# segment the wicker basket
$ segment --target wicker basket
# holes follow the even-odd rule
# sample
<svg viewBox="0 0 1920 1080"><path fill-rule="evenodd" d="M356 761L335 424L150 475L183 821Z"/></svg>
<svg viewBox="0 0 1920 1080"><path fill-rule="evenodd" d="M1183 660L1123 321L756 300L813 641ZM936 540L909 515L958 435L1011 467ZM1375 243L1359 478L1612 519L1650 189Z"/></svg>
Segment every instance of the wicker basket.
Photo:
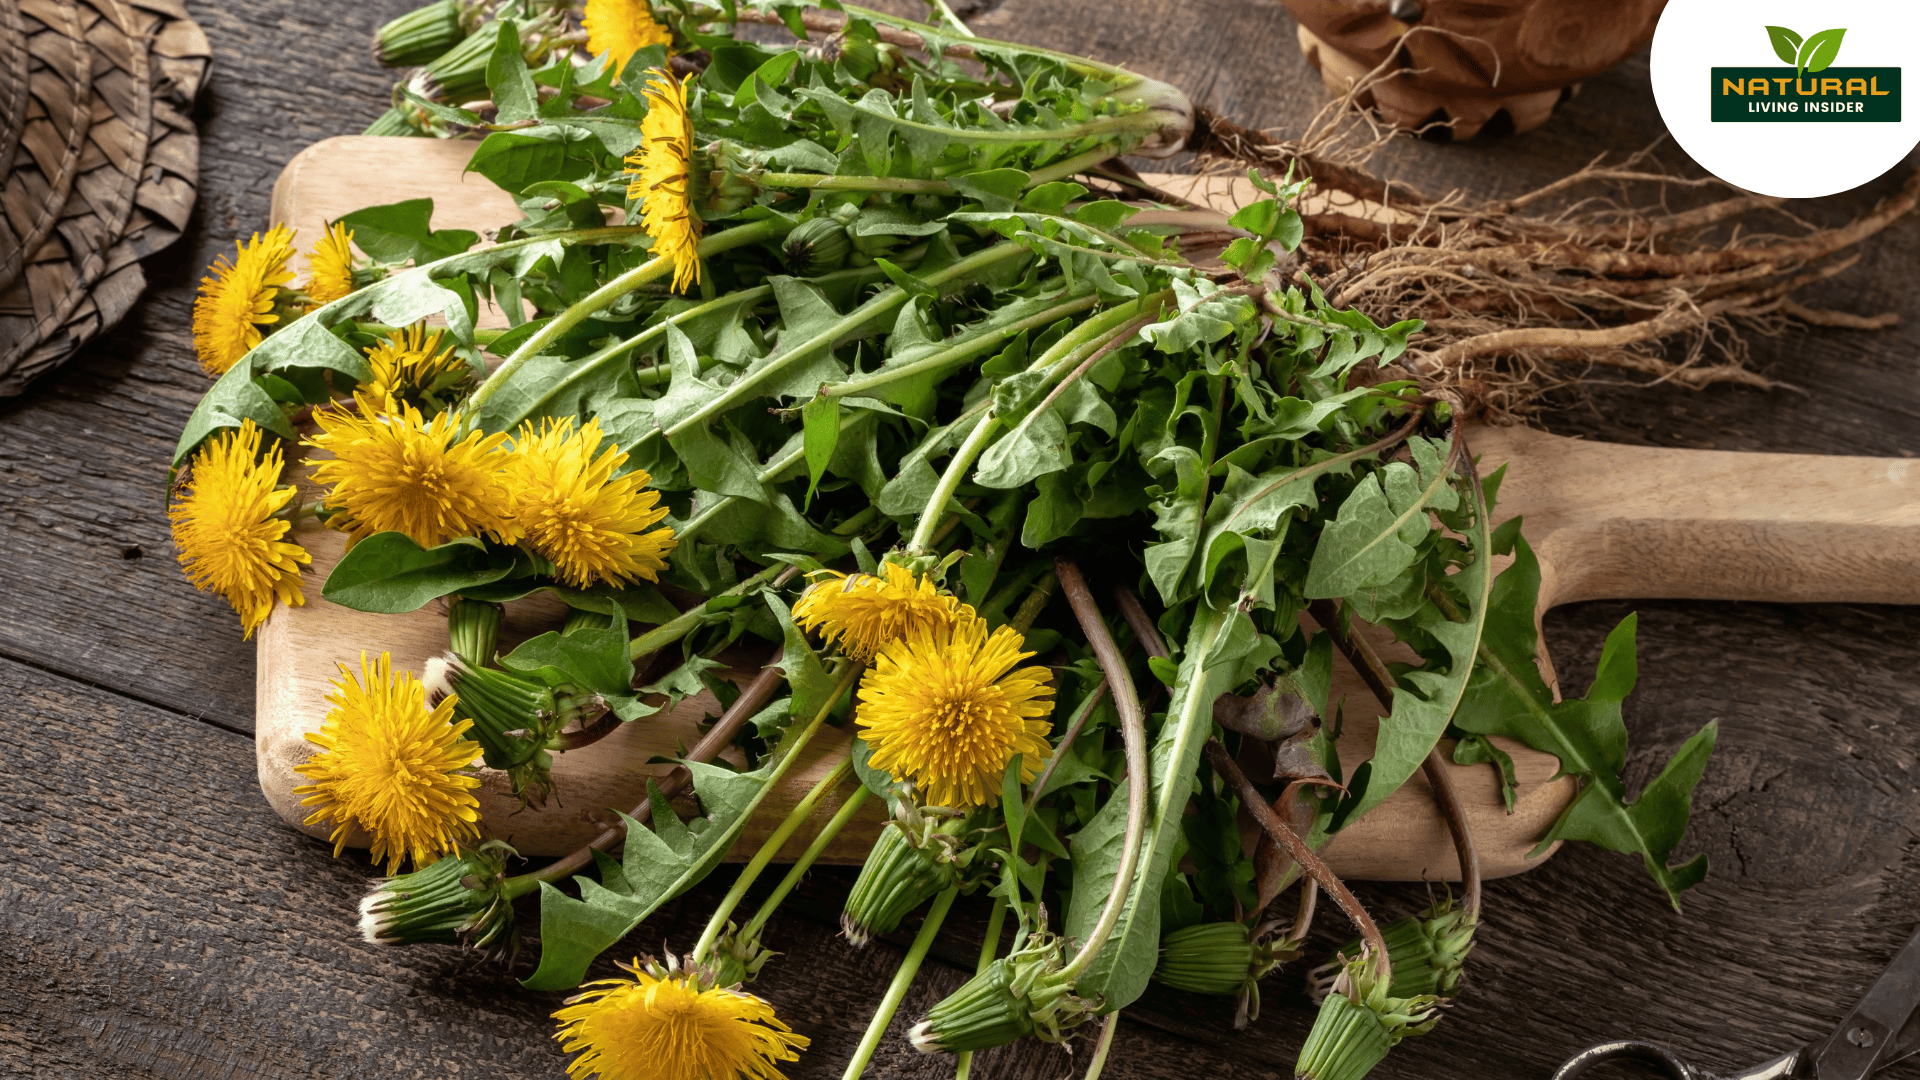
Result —
<svg viewBox="0 0 1920 1080"><path fill-rule="evenodd" d="M1343 95L1384 64L1383 76L1364 90L1358 99L1397 126L1468 138L1484 129L1494 133L1527 131L1545 122L1557 105L1576 91L1580 82L1611 67L1649 42L1666 0L1283 0L1300 25L1300 47L1321 74L1329 94Z"/></svg>
<svg viewBox="0 0 1920 1080"><path fill-rule="evenodd" d="M171 244L185 229L196 195L198 140L189 112L209 70L211 49L180 0L0 0L0 224L0 398L19 393L30 380L59 363L124 315L146 286L138 260Z"/></svg>

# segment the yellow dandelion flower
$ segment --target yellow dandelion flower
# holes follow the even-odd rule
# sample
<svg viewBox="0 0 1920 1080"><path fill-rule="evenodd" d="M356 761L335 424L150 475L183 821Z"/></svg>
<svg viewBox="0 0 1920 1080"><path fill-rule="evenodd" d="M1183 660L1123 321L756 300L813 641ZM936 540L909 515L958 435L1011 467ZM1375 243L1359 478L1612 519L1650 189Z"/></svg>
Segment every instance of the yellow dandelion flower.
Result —
<svg viewBox="0 0 1920 1080"><path fill-rule="evenodd" d="M581 20L582 27L587 33L587 49L592 55L610 54L616 72L639 50L654 45L671 46L672 34L655 21L651 7L645 0L587 0Z"/></svg>
<svg viewBox="0 0 1920 1080"><path fill-rule="evenodd" d="M305 290L309 298L317 304L323 305L345 297L353 291L353 259L350 245L353 233L342 224L337 222L331 225L309 255L309 279Z"/></svg>
<svg viewBox="0 0 1920 1080"><path fill-rule="evenodd" d="M955 597L941 594L930 579L920 579L909 569L889 563L881 565L882 576L821 571L793 608L794 619L804 629L819 634L827 645L837 644L842 653L861 662L869 662L884 644L910 636L915 631L944 627L971 611Z"/></svg>
<svg viewBox="0 0 1920 1080"><path fill-rule="evenodd" d="M596 1076L603 1080L785 1080L776 1063L794 1061L811 1040L793 1033L767 1002L751 994L727 989L702 989L691 974L650 971L638 962L618 965L633 975L632 980L617 978L593 982L552 1015L562 1024L556 1036L565 1052L580 1054L568 1065L568 1075L578 1080Z"/></svg>
<svg viewBox="0 0 1920 1080"><path fill-rule="evenodd" d="M435 330L430 334L423 323L392 331L386 339L366 350L372 376L360 389L372 400L382 403L385 412L398 413L397 405L388 403L403 400L413 402L428 392L443 389L468 377L468 365L450 346L442 347L443 331Z"/></svg>
<svg viewBox="0 0 1920 1080"><path fill-rule="evenodd" d="M307 796L300 805L318 807L305 823L311 825L332 820L336 857L344 849L349 829L356 824L373 838L371 856L391 877L409 857L417 870L479 836L478 778L459 774L482 756L481 746L462 737L472 721L453 722L454 697L449 696L429 711L423 685L404 671L395 677L387 652L371 663L363 651L359 678L345 663L326 700L331 707L319 732L307 732L304 738L323 749L295 770L315 782L292 789Z"/></svg>
<svg viewBox="0 0 1920 1080"><path fill-rule="evenodd" d="M457 538L490 534L509 544L519 536L509 515L509 493L501 474L509 459L505 436L474 432L458 439L460 418L450 410L428 422L416 408L403 402L378 401L364 392L355 396L356 408L318 409L313 416L322 431L306 444L334 455L317 463L315 481L331 487L324 502L335 514L329 523L350 533L355 542L377 532L399 531L426 548Z"/></svg>
<svg viewBox="0 0 1920 1080"><path fill-rule="evenodd" d="M679 292L700 281L700 261L696 249L702 224L691 205L693 130L687 109L686 87L694 75L677 80L664 70L654 69L644 92L648 100L648 112L642 123L642 144L624 160L629 173L636 174L628 189L628 198L642 200L641 226L652 241L652 252L656 257L671 258L674 266L673 289Z"/></svg>
<svg viewBox="0 0 1920 1080"><path fill-rule="evenodd" d="M983 620L965 616L946 627L916 631L909 637L883 646L861 684L857 717L864 738L873 749L872 764L889 772L897 780L912 779L927 804L957 808L996 804L1004 771L1015 754L1022 754L1022 782L1031 781L1052 752L1048 739L1053 701L1048 671L1041 667L1013 668L1032 653L1022 651L1023 635L1007 626L989 633Z"/></svg>
<svg viewBox="0 0 1920 1080"><path fill-rule="evenodd" d="M197 357L208 374L222 375L263 339L259 327L279 321L273 309L277 293L294 275L285 266L293 255L292 232L286 226L275 226L263 236L256 232L248 242L237 244L233 261L221 254L210 268L210 275L202 279L193 314L193 333Z"/></svg>
<svg viewBox="0 0 1920 1080"><path fill-rule="evenodd" d="M601 449L602 433L596 420L576 430L572 418L556 422L548 419L538 431L530 424L521 431L509 468L515 523L528 547L554 564L557 576L575 587L586 587L598 581L618 586L638 579L655 581L676 541L670 526L646 531L667 515L656 491L645 489L651 478L643 469L616 476L628 456L613 445Z"/></svg>
<svg viewBox="0 0 1920 1080"><path fill-rule="evenodd" d="M277 488L284 464L277 444L259 461L261 433L252 420L244 420L240 428L215 435L197 452L190 466L184 494L168 508L180 563L196 588L220 593L242 618L244 636L248 638L270 613L276 600L289 606L302 606L301 569L312 557L298 545L282 540L291 527L288 521L275 517L297 493L293 487Z"/></svg>

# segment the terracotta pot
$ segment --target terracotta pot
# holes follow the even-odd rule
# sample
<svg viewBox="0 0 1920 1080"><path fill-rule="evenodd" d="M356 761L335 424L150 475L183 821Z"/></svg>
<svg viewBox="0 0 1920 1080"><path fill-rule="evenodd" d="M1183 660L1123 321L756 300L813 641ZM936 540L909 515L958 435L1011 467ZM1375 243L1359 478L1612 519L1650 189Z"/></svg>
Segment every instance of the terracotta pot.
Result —
<svg viewBox="0 0 1920 1080"><path fill-rule="evenodd" d="M1586 79L1611 67L1648 42L1667 0L1282 0L1300 24L1301 49L1320 72L1330 94L1342 94L1382 63L1392 60L1393 76L1374 85L1360 100L1394 124L1412 129L1450 122L1452 137L1465 140L1491 123L1494 130L1524 131L1538 126Z"/></svg>

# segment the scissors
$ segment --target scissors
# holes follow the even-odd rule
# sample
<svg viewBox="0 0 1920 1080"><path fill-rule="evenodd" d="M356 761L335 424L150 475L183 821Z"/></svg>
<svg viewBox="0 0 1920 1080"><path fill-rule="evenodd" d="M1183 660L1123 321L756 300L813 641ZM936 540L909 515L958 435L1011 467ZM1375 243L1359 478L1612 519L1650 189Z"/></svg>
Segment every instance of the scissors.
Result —
<svg viewBox="0 0 1920 1080"><path fill-rule="evenodd" d="M1824 1040L1803 1045L1761 1064L1728 1074L1717 1074L1692 1066L1664 1045L1641 1041L1612 1041L1594 1045L1568 1059L1554 1075L1553 1080L1573 1080L1604 1061L1639 1061L1659 1067L1672 1080L1864 1080L1877 1070L1920 1051L1920 1022L1915 1022L1916 1007L1920 1007L1920 931L1916 931L1855 1007Z"/></svg>

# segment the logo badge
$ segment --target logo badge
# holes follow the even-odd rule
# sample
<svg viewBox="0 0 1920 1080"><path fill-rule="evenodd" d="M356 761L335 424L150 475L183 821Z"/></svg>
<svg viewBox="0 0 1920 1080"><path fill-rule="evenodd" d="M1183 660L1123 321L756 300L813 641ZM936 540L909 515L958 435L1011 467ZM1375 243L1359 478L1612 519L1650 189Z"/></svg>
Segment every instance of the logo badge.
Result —
<svg viewBox="0 0 1920 1080"><path fill-rule="evenodd" d="M1679 145L1717 177L1760 194L1782 197L1814 197L1848 190L1879 176L1901 160L1920 140L1920 124L1905 119L1901 46L1920 25L1912 3L1841 0L1751 3L1733 9L1720 0L1670 0L1655 34L1650 64L1657 106ZM1806 26L1810 18L1829 23L1829 28L1803 34L1791 25Z"/></svg>

